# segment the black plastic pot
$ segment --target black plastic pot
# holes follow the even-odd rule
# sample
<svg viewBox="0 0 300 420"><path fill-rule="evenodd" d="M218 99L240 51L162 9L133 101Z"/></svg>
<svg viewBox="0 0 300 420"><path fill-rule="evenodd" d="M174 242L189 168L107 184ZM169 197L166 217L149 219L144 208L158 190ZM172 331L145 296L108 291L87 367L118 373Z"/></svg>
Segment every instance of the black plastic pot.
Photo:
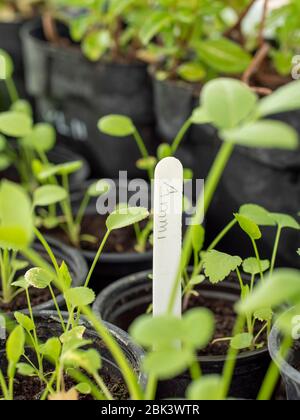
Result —
<svg viewBox="0 0 300 420"><path fill-rule="evenodd" d="M24 23L24 20L18 20L11 22L0 22L0 48L8 52L11 56L14 62L14 66L15 70L14 75L14 79L22 97L24 97L25 93L24 78L24 71L22 51L21 42L20 31ZM7 109L10 103L4 83L5 82L0 82L0 109Z"/></svg>
<svg viewBox="0 0 300 420"><path fill-rule="evenodd" d="M84 259L79 252L47 236L47 240L58 262L61 263L64 261L68 267L73 280L73 286L78 287L83 285L87 274L87 267L86 263ZM55 309L55 306L52 299L32 307L35 311L51 310ZM38 242L33 244L33 249L41 256L46 260L50 260L46 252L42 245ZM64 298L62 294L58 294L56 297L58 304L60 308L65 308L65 303ZM28 309L24 309L23 312L28 313ZM25 273L19 273L20 276Z"/></svg>
<svg viewBox="0 0 300 420"><path fill-rule="evenodd" d="M154 89L154 106L158 132L164 141L172 142L185 122L191 115L194 109L199 106L199 95L197 96L193 86L183 82L164 81L158 80L152 72L152 77ZM192 168L198 178L204 178L206 177L220 145L215 129L210 125L193 125L187 133L177 154L185 166Z"/></svg>
<svg viewBox="0 0 300 420"><path fill-rule="evenodd" d="M115 139L99 133L97 126L99 118L109 114L123 114L132 118L144 137L148 147L153 149L154 140L152 127L154 122L151 84L146 65L137 62L128 64L107 62L104 61L93 63L84 58L79 46L72 44L66 47L59 47L48 43L45 39L42 28L39 22L31 22L24 27L22 35L25 59L26 79L27 90L36 98L37 110L40 118L55 124L58 131L62 136L71 140L89 158L96 175L103 174L109 177L117 177L119 170L128 170L130 178L138 174L134 164L139 157L137 146L132 138ZM61 35L68 39L67 28L59 25L58 29Z"/></svg>
<svg viewBox="0 0 300 420"><path fill-rule="evenodd" d="M149 277L150 272L142 272L120 280L107 288L97 298L93 307L95 314L104 320L118 326L126 331L134 320L139 316L145 313L152 301L152 283ZM270 362L270 359L267 348L258 351L242 353L238 357L235 372L230 392L231 397L238 398L255 399ZM226 281L214 286L206 282L198 289L204 297L214 297L235 303L239 298L240 290L236 283ZM173 380L161 383L159 389L159 398L166 398L175 397L180 398L185 397L185 392L191 381L190 376L187 372ZM200 356L199 361L204 374L218 374L222 372L225 360L225 356Z"/></svg>
<svg viewBox="0 0 300 420"><path fill-rule="evenodd" d="M87 321L82 320L81 324L87 327L84 338L92 341L92 344L87 346L87 348L93 348L97 350L101 356L102 366L100 373L108 376L118 383L123 382L122 374L113 357L101 340L98 335ZM134 344L126 333L113 325L105 323L108 329L119 345L131 366L138 375L139 383L144 389L146 385L146 378L140 371L140 365L144 354L143 350ZM35 311L34 316L39 340L43 342L52 337L58 337L62 334L60 321L55 311ZM1 369L6 364L5 350L5 340L0 340ZM33 357L35 356L29 347L26 353ZM67 314L63 313L64 318L67 319ZM20 399L24 399L22 395Z"/></svg>
<svg viewBox="0 0 300 420"><path fill-rule="evenodd" d="M300 400L300 371L295 369L292 365L296 362L299 366L300 356L299 351L291 350L289 354L288 359L286 360L279 356L282 342L282 336L276 324L275 324L270 334L268 343L269 349L270 354L273 360L278 366L281 372L281 375L286 388L287 400Z"/></svg>

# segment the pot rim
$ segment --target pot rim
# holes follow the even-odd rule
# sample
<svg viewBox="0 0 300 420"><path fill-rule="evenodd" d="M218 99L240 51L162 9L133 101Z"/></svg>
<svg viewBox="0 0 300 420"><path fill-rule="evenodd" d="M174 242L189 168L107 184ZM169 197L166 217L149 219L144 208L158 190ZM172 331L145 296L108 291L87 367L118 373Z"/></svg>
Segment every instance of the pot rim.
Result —
<svg viewBox="0 0 300 420"><path fill-rule="evenodd" d="M280 335L280 331L278 326L280 319L285 315L282 315L272 328L271 333L269 337L268 343L268 347L270 355L273 361L283 374L290 378L299 385L300 383L300 372L292 366L279 354L279 350L280 350L278 345L281 340ZM291 308L285 313L291 312L295 308Z"/></svg>
<svg viewBox="0 0 300 420"><path fill-rule="evenodd" d="M96 315L99 316L98 307L107 301L110 295L118 296L118 288L122 289L124 285L128 284L140 284L142 285L145 280L152 272L148 270L142 272L133 274L123 278L113 283L104 289L97 297L93 305L93 310ZM262 349L240 353L237 357L237 361L243 361L249 359L266 356L264 355L269 352L267 346ZM226 355L224 356L201 356L197 358L200 363L211 362L225 362L227 359ZM239 290L238 285L230 284L233 289ZM226 281L221 283L229 284Z"/></svg>

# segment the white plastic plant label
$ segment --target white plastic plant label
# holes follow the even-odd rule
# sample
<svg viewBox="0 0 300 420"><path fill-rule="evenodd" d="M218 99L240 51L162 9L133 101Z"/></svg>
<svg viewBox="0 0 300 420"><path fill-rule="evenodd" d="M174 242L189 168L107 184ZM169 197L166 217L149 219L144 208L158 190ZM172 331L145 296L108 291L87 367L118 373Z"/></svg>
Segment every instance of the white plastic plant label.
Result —
<svg viewBox="0 0 300 420"><path fill-rule="evenodd" d="M167 312L171 294L175 283L181 258L182 244L182 222L183 200L183 167L179 160L170 157L162 160L156 167L154 183L154 250L153 273L153 312L154 316L164 315ZM181 286L179 286L177 291L176 300L173 311L174 315L180 317L182 312L182 295Z"/></svg>

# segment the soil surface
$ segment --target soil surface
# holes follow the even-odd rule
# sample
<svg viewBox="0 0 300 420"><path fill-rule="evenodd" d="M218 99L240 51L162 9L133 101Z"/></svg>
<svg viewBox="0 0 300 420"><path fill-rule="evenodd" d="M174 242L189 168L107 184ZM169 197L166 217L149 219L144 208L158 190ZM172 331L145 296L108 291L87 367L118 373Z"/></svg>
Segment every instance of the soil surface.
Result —
<svg viewBox="0 0 300 420"><path fill-rule="evenodd" d="M293 367L300 372L300 340L294 342L291 354L291 360L290 362Z"/></svg>
<svg viewBox="0 0 300 420"><path fill-rule="evenodd" d="M222 356L228 354L229 345L229 341L213 343L214 340L220 339L228 337L232 337L232 333L236 322L236 314L234 310L233 305L231 302L221 299L213 299L199 295L198 297L192 296L189 302L188 309L199 307L207 308L213 312L215 320L215 333L212 341L204 350L199 352L199 355L204 356ZM261 342L267 344L267 339L266 334L261 336ZM257 321L256 326L257 333L263 325Z"/></svg>
<svg viewBox="0 0 300 420"><path fill-rule="evenodd" d="M26 294L25 292L20 294L15 298L13 302L6 304L0 301L0 311L7 313L17 311L23 310L28 308ZM39 305L52 300L51 294L48 288L46 289L42 289L30 288L29 291L31 302L32 308ZM56 296L59 294L59 290L53 290Z"/></svg>
<svg viewBox="0 0 300 420"><path fill-rule="evenodd" d="M92 348L97 350L102 356L103 366L99 373L104 382L115 400L125 400L129 399L129 394L126 386L120 374L115 369L111 370L111 365L105 360L110 360L111 357L103 341L97 336L87 330L83 338L93 342L82 349L88 349ZM16 375L14 383L14 399L19 400L39 400L45 389L45 385L36 377L25 377L20 375ZM60 323L51 317L35 318L36 323L37 335L41 343L45 342L52 337L60 337L62 330ZM68 391L77 384L73 379L65 374L64 379L65 387L65 391ZM51 374L53 371L53 365L44 358L43 364L44 374ZM36 355L32 349L26 348L26 356L37 366ZM0 366L3 372L7 370L7 361L0 358ZM94 398L90 395L78 395L79 400L91 400ZM20 361L27 363L25 358Z"/></svg>
<svg viewBox="0 0 300 420"><path fill-rule="evenodd" d="M82 250L96 252L107 230L106 225L106 216L102 216L97 214L98 215L86 215L83 220L82 224L81 235L88 235L97 238L96 242L92 242L82 241L80 247ZM121 229L111 232L104 249L104 253L135 253L136 237L135 232L133 227L129 227L127 228ZM60 228L59 228L46 231L46 233L68 245L73 246L69 239L67 233Z"/></svg>
<svg viewBox="0 0 300 420"><path fill-rule="evenodd" d="M44 384L36 377L26 377L19 375L15 378L14 387L14 398L17 400L39 400L41 396L45 389ZM109 390L113 396L115 400L127 400L129 396L128 392L124 383L121 382L120 379L112 377L102 372L101 376L104 382ZM66 392L75 386L76 386L76 382L72 380L72 378L65 376L64 379ZM79 400L93 400L93 397L90 395L85 395L81 394L77 396ZM50 369L47 373L51 373Z"/></svg>

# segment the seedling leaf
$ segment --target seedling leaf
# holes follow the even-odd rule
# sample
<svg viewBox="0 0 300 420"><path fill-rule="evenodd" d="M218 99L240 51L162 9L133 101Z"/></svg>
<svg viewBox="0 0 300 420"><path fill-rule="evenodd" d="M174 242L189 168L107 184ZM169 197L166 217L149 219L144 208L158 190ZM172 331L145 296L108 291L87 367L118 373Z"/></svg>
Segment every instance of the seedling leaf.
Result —
<svg viewBox="0 0 300 420"><path fill-rule="evenodd" d="M53 185L46 185L39 187L34 193L34 205L37 206L47 206L58 203L66 199L67 197L67 191L63 188L59 186Z"/></svg>
<svg viewBox="0 0 300 420"><path fill-rule="evenodd" d="M134 134L136 129L131 119L125 116L119 115L110 115L105 117L104 117L99 120L98 125L99 130L105 134L109 135L113 137L126 137L130 136Z"/></svg>
<svg viewBox="0 0 300 420"><path fill-rule="evenodd" d="M237 334L231 341L230 344L233 349L240 350L246 349L250 347L253 341L253 335L248 333Z"/></svg>
<svg viewBox="0 0 300 420"><path fill-rule="evenodd" d="M256 258L249 258L243 261L243 269L245 273L252 275L257 275L261 273L261 271L264 273L266 271L270 268L270 261L268 260L261 260L260 263L260 267Z"/></svg>
<svg viewBox="0 0 300 420"><path fill-rule="evenodd" d="M88 305L89 305L94 302L95 298L95 294L93 290L85 287L78 287L76 288L72 288L66 291L65 292L65 298L72 306L77 307L82 307Z"/></svg>
<svg viewBox="0 0 300 420"><path fill-rule="evenodd" d="M259 226L275 226L275 223L271 213L269 212L264 208L260 206L253 204L246 204L242 206L241 205L239 212L239 214L246 217L254 222Z"/></svg>
<svg viewBox="0 0 300 420"><path fill-rule="evenodd" d="M147 209L140 207L141 208L135 207L129 207L123 208L118 210L114 212L107 218L106 225L108 230L111 231L124 228L133 225L142 221L149 217L149 213Z"/></svg>
<svg viewBox="0 0 300 420"><path fill-rule="evenodd" d="M27 283L35 288L40 289L44 289L48 287L51 283L53 280L53 276L47 271L41 268L36 267L31 269L26 272L25 276L24 276Z"/></svg>
<svg viewBox="0 0 300 420"><path fill-rule="evenodd" d="M250 238L254 240L258 240L261 239L262 235L260 230L257 224L248 218L244 216L239 214L235 214L235 218L236 218L241 228Z"/></svg>
<svg viewBox="0 0 300 420"><path fill-rule="evenodd" d="M217 375L207 375L194 382L187 388L187 397L189 400L200 401L208 401L206 400L216 401L220 400L222 395L222 377Z"/></svg>
<svg viewBox="0 0 300 420"><path fill-rule="evenodd" d="M206 347L213 337L215 325L214 318L213 314L208 310L204 308L189 310L184 316L183 321L183 326L185 334L182 340L190 346L196 349L202 349Z"/></svg>
<svg viewBox="0 0 300 420"><path fill-rule="evenodd" d="M205 275L209 278L210 282L214 284L224 280L229 274L237 269L242 263L242 259L237 256L233 256L214 250L206 253L203 259L204 265Z"/></svg>

